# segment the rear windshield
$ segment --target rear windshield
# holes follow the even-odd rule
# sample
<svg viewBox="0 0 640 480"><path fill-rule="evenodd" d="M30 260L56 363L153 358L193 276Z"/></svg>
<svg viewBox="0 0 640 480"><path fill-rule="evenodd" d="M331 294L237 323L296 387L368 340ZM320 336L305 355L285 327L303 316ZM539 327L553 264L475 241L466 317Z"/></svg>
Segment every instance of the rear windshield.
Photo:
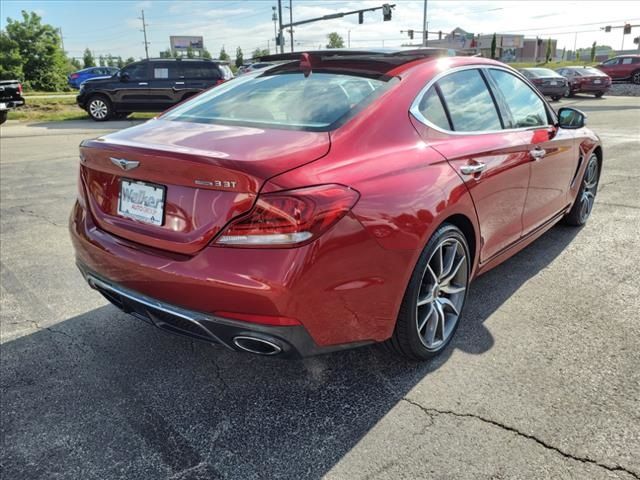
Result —
<svg viewBox="0 0 640 480"><path fill-rule="evenodd" d="M533 68L525 70L529 73L534 77L559 77L560 75L556 72L550 69L542 68Z"/></svg>
<svg viewBox="0 0 640 480"><path fill-rule="evenodd" d="M574 71L576 72L581 76L602 75L603 75L603 72L597 69L589 67L584 67L586 68L575 68Z"/></svg>
<svg viewBox="0 0 640 480"><path fill-rule="evenodd" d="M168 112L161 118L171 120L204 123L215 123L317 131L327 131L333 129L339 121L344 119L377 96L384 86L388 84L387 77L383 80L347 74L314 72L306 78L299 70L283 73L254 75L239 77L219 86Z"/></svg>

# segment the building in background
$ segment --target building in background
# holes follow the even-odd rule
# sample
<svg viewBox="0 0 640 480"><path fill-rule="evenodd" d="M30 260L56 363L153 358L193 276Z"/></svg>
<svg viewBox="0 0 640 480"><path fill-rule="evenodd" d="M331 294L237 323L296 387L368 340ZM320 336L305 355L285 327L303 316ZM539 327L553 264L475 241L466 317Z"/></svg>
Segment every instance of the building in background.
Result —
<svg viewBox="0 0 640 480"><path fill-rule="evenodd" d="M556 58L557 39L527 38L521 34L496 34L496 58L504 62L525 62L544 61L547 51L547 43L551 42L551 58ZM459 27L446 34L439 33L439 39L429 39L428 44L431 47L447 48L459 50L469 54L480 54L484 57L491 57L491 46L494 34L476 34L468 32Z"/></svg>

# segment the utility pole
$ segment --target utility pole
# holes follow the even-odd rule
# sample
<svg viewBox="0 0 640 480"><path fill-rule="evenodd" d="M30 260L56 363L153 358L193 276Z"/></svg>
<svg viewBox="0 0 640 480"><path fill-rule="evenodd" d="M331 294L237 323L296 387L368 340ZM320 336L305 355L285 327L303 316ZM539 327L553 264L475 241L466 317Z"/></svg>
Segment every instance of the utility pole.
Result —
<svg viewBox="0 0 640 480"><path fill-rule="evenodd" d="M424 0L423 17L423 43L422 41L423 46L427 46L428 37L427 24L427 0Z"/></svg>
<svg viewBox="0 0 640 480"><path fill-rule="evenodd" d="M149 58L148 49L149 41L148 43L147 38L146 27L149 26L145 23L144 10L142 10L141 13L141 17L139 17L141 20L143 29L141 30L144 34L144 42L146 58L148 60Z"/></svg>
<svg viewBox="0 0 640 480"><path fill-rule="evenodd" d="M62 28L58 28L60 38L61 42L61 46L64 53L65 50L64 45L64 39L63 35Z"/></svg>
<svg viewBox="0 0 640 480"><path fill-rule="evenodd" d="M278 36L277 25L278 17L275 6L272 6L272 12L273 10L272 16L272 20L274 23L274 39L276 39L275 52L276 54L277 52L278 40Z"/></svg>
<svg viewBox="0 0 640 480"><path fill-rule="evenodd" d="M350 34L351 30L348 30L348 48L350 48Z"/></svg>
<svg viewBox="0 0 640 480"><path fill-rule="evenodd" d="M289 29L290 35L291 51L293 54L294 50L294 43L293 32L293 28L292 23L293 25L292 14L292 0L289 0L290 23L290 27Z"/></svg>
<svg viewBox="0 0 640 480"><path fill-rule="evenodd" d="M278 33L278 43L280 47L280 53L283 54L284 52L284 41L282 31L283 31L282 16L282 0L278 0L278 22L279 26Z"/></svg>

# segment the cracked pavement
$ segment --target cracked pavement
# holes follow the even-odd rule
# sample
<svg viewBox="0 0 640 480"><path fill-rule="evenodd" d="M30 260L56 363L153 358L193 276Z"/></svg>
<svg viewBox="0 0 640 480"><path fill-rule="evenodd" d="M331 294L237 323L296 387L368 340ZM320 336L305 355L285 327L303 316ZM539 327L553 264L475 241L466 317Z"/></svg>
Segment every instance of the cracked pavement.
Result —
<svg viewBox="0 0 640 480"><path fill-rule="evenodd" d="M1 291L0 402L1 426L0 477L10 479L257 479L266 478L393 479L416 478L453 479L640 479L640 234L640 98L615 97L599 99L579 97L553 106L573 105L589 114L588 123L604 141L605 166L593 216L581 231L559 225L509 261L477 280L472 286L464 317L454 343L441 357L428 364L406 362L372 347L293 362L243 355L161 332L116 310L84 284L74 264L66 223L76 190L77 144L83 139L132 123L78 121L21 125L9 122L0 129L0 287Z"/></svg>

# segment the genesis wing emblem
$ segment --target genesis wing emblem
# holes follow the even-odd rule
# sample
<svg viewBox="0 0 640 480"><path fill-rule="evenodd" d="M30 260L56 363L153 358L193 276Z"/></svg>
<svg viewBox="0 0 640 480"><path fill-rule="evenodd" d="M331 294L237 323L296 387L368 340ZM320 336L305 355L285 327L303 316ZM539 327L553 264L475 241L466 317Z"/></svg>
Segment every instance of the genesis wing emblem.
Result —
<svg viewBox="0 0 640 480"><path fill-rule="evenodd" d="M116 158L110 157L111 162L124 170L131 170L138 167L140 163L139 161L134 161L118 158Z"/></svg>

